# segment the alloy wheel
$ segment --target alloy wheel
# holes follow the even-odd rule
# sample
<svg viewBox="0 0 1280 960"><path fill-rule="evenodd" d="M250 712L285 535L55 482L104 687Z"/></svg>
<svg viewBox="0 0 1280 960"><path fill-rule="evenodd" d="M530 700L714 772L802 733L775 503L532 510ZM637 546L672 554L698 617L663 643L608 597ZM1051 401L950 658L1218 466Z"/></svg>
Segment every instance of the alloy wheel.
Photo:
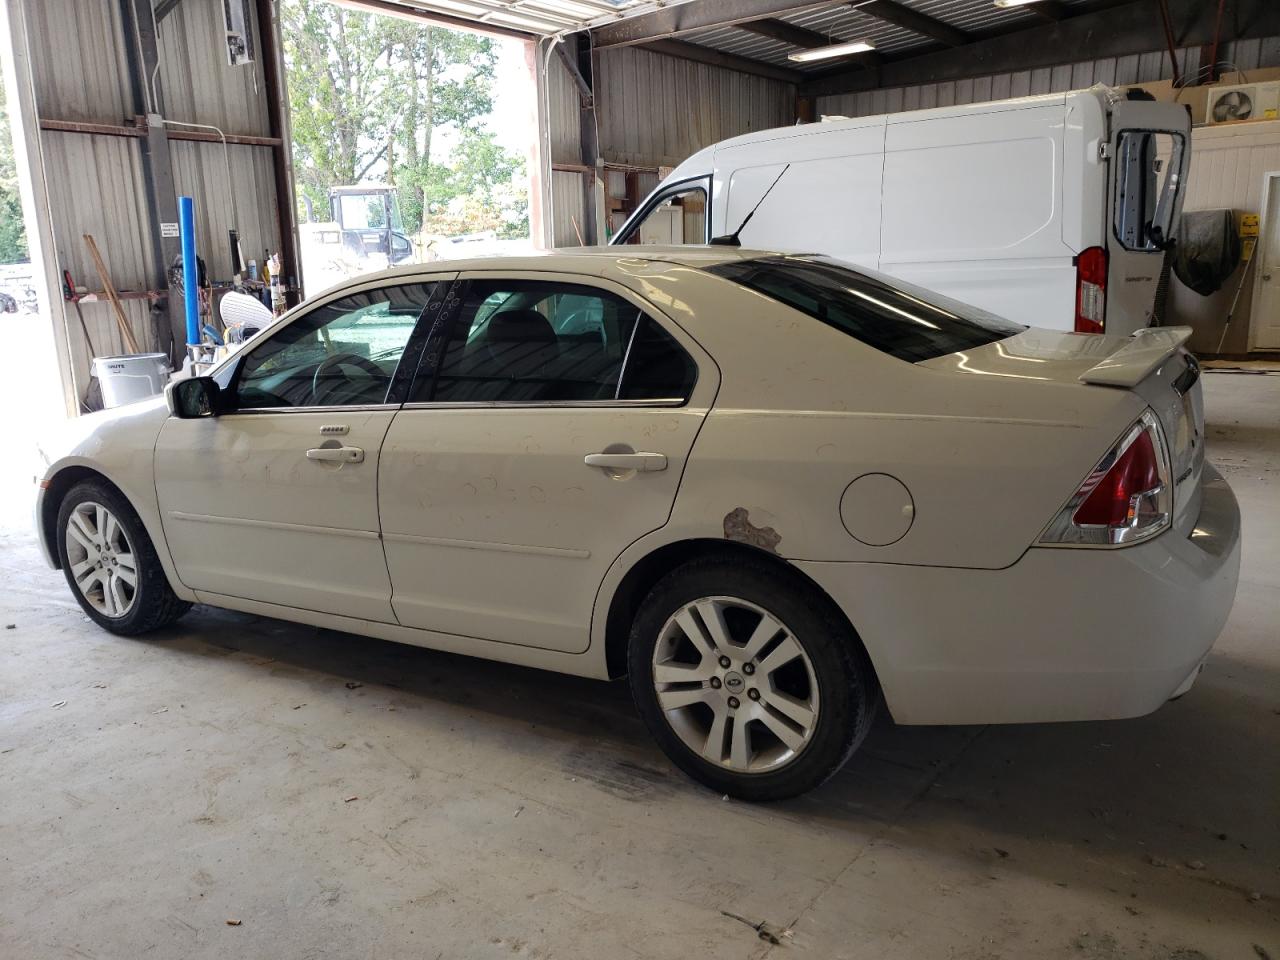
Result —
<svg viewBox="0 0 1280 960"><path fill-rule="evenodd" d="M810 741L816 729L819 712L818 686L813 664L800 642L780 619L749 601L730 597L707 597L685 604L664 624L653 653L653 680L657 699L671 728L689 749L711 763L738 773L772 772L792 762Z"/></svg>
<svg viewBox="0 0 1280 960"><path fill-rule="evenodd" d="M122 524L105 506L94 502L82 502L70 513L65 533L65 541L70 572L77 587L87 602L102 615L114 619L124 617L132 607L137 593L138 578L136 556Z"/></svg>

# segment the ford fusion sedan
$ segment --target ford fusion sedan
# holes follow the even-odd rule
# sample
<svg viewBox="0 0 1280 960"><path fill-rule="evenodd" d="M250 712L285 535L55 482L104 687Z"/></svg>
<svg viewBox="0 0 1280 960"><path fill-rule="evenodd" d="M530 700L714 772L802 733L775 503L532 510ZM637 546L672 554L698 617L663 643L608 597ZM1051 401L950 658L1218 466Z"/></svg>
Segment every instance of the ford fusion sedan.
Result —
<svg viewBox="0 0 1280 960"><path fill-rule="evenodd" d="M628 675L639 713L676 766L718 791L754 800L791 796L822 783L858 748L881 704L901 724L972 724L1119 718L1145 714L1190 688L1233 603L1240 557L1239 513L1231 489L1204 457L1201 387L1186 328L1154 329L1127 339L1029 329L832 259L716 247L644 247L412 266L360 278L296 308L206 376L171 383L166 396L75 420L61 449L49 451L36 506L40 542L90 618L111 632L132 636L170 624L197 602L375 637L596 678Z"/></svg>

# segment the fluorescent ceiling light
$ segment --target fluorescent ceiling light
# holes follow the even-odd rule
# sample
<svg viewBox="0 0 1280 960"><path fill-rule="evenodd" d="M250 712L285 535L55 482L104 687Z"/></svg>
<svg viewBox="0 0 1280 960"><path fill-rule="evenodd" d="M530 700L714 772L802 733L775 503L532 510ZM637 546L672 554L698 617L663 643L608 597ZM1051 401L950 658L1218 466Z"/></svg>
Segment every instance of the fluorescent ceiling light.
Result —
<svg viewBox="0 0 1280 960"><path fill-rule="evenodd" d="M808 62L875 50L874 45L866 41L853 41L833 45L809 49L790 54L788 59L797 62Z"/></svg>
<svg viewBox="0 0 1280 960"><path fill-rule="evenodd" d="M1001 8L1009 8L1027 5L1040 1L1038 0L994 0L994 6Z"/></svg>

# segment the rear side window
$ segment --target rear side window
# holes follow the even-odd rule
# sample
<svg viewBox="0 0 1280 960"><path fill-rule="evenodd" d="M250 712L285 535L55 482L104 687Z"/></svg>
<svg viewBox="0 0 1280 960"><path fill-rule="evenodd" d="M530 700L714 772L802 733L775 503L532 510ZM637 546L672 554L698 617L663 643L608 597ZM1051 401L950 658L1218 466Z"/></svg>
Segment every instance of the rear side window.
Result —
<svg viewBox="0 0 1280 960"><path fill-rule="evenodd" d="M862 271L822 256L773 256L721 263L711 267L707 271L762 294L814 318L878 350L908 362L923 361L1001 340L1023 331L1025 327L887 276Z"/></svg>

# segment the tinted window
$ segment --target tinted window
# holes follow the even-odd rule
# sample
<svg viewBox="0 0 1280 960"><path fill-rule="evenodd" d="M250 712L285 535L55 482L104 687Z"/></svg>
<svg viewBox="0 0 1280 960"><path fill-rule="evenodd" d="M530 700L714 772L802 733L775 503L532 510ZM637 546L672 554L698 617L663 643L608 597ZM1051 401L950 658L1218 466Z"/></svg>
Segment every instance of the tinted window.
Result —
<svg viewBox="0 0 1280 960"><path fill-rule="evenodd" d="M652 319L645 317L638 328L629 348L619 396L624 399L641 400L668 399L688 399L696 380L697 372L694 362L679 344Z"/></svg>
<svg viewBox="0 0 1280 960"><path fill-rule="evenodd" d="M470 281L452 325L434 382L422 378L415 387L414 401L541 403L624 399L684 398L694 379L693 363L675 342L632 303L605 291L581 285L534 281ZM629 372L623 382L624 361Z"/></svg>
<svg viewBox="0 0 1280 960"><path fill-rule="evenodd" d="M922 361L1004 339L1027 328L923 289L882 275L861 271L829 258L810 256L774 256L716 264L708 271L760 293L823 322L876 349L908 362Z"/></svg>
<svg viewBox="0 0 1280 960"><path fill-rule="evenodd" d="M252 350L241 364L236 386L237 405L241 408L329 406L384 403L396 367L430 294L432 284L409 284L366 291L329 302L305 314Z"/></svg>

